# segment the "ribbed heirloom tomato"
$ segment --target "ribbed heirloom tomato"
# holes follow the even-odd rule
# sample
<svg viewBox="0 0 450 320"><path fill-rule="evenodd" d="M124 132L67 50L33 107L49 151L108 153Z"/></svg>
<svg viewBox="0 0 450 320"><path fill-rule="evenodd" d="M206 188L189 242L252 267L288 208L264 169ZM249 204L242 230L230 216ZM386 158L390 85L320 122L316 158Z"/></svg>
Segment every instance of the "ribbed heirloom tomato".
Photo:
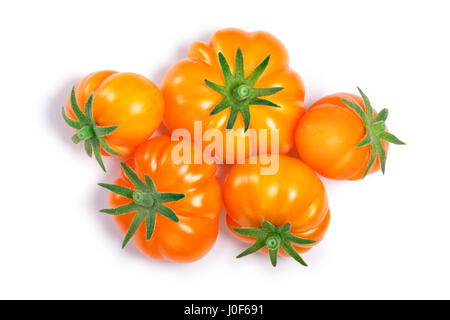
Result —
<svg viewBox="0 0 450 320"><path fill-rule="evenodd" d="M201 121L203 131L216 128L225 138L227 129L234 129L235 136L228 137L222 145L215 150L214 155L219 161L231 163L257 153L286 153L293 147L295 127L304 110L304 85L299 75L289 68L288 54L282 43L268 32L247 32L237 29L225 29L216 32L211 38L209 43L195 42L190 46L187 58L176 63L168 72L163 80L162 91L166 104L164 119L166 124L171 131L181 128L189 130L191 137L194 138L194 121ZM279 140L279 150L271 150L272 130L278 130ZM267 134L268 144L260 145L258 141L263 134ZM245 145L245 152L239 155L238 147L241 143ZM210 141L214 143L218 138L212 137ZM259 130L266 129L266 133Z"/></svg>
<svg viewBox="0 0 450 320"><path fill-rule="evenodd" d="M330 214L326 192L322 183L316 174L300 160L280 154L278 171L273 174L262 174L261 169L266 166L260 159L253 164L255 158L249 159L248 163L235 165L228 174L224 186L224 202L227 213L227 224L231 231L238 237L247 242L255 242L252 246L240 254L238 258L261 250L269 253L272 264L276 266L278 251L285 255L289 255L302 264L307 266L299 254L307 251L324 237L329 224ZM277 161L276 156L272 156L271 161Z"/></svg>
<svg viewBox="0 0 450 320"><path fill-rule="evenodd" d="M405 144L392 134L388 132L385 124L388 114L388 109L383 109L377 114L373 109L367 96L358 88L361 97L347 93L338 93L327 96L315 102L299 122L295 135L297 149L302 160L322 176L332 179L341 180L358 180L381 169L384 174L389 142L396 144Z"/></svg>
<svg viewBox="0 0 450 320"><path fill-rule="evenodd" d="M137 148L134 157L122 165L122 177L117 180L114 185L106 184L99 184L111 191L110 202L113 209L105 209L101 211L115 216L115 220L121 230L126 234L122 246L124 247L133 236L138 249L151 258L161 260L167 260L184 263L198 260L208 252L217 238L219 221L219 215L222 205L222 198L220 185L215 175L216 171L216 166L214 162L208 162L194 163L194 150L190 142L174 142L164 136L158 136L147 141ZM178 163L172 153L186 156L189 161ZM188 143L185 150L191 150L190 155L179 149L182 143Z"/></svg>
<svg viewBox="0 0 450 320"><path fill-rule="evenodd" d="M162 95L157 86L150 80L140 75L132 73L120 73L113 71L99 71L90 74L76 83L68 97L66 106L67 116L63 108L63 116L67 124L75 129L80 130L71 138L75 144L84 141L86 153L90 156L94 153L96 159L104 171L105 170L102 159L100 154L124 157L129 157L138 145L149 138L161 123L164 110L164 103Z"/></svg>

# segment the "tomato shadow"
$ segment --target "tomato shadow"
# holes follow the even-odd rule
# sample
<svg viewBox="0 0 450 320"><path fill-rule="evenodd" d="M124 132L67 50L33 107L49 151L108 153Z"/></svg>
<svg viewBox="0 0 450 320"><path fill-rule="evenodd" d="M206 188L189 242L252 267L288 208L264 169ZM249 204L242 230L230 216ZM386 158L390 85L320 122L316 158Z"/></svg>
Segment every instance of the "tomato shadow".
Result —
<svg viewBox="0 0 450 320"><path fill-rule="evenodd" d="M75 131L64 122L61 113L61 108L65 106L67 97L72 87L82 76L80 75L76 77L73 76L62 82L61 86L57 88L49 100L48 106L45 115L46 127L53 131L53 136L56 136L60 143L67 147L64 152L71 152L76 157L82 158L87 157L84 153L83 148L78 145L76 146L72 143L71 138ZM112 219L105 214L100 214L99 209L108 208L107 193L101 188L93 183L93 190L87 194L92 195L92 209L88 214L94 214L94 219L98 219L100 225L104 227L103 231L106 234L107 240L111 243L111 247L117 243L117 248L120 248L120 231L116 228ZM103 175L99 169L99 176L90 178L94 181L111 181L113 174L119 172L119 161L108 157L104 157L105 165L108 171Z"/></svg>
<svg viewBox="0 0 450 320"><path fill-rule="evenodd" d="M225 241L229 241L236 240L236 239L232 234L228 228L227 226L226 219L226 210L224 206L224 203L222 203L222 209L220 214L220 218L219 233L218 239L225 239ZM226 178L233 165L227 164L218 164L217 167L217 177L221 185L222 190L223 190L223 186Z"/></svg>
<svg viewBox="0 0 450 320"><path fill-rule="evenodd" d="M154 72L150 72L150 79L154 82L160 87L161 87L163 79L165 75L172 65L173 65L177 62L185 58L187 58L188 50L192 42L200 41L208 43L210 36L213 34L214 30L210 31L212 32L205 33L201 35L196 37L195 35L191 38L185 40L183 44L179 46L174 50L172 50L170 55L167 55L167 59L166 62L162 63L160 67L156 68Z"/></svg>
<svg viewBox="0 0 450 320"><path fill-rule="evenodd" d="M316 101L323 97L328 95L334 93L326 90L320 87L312 87L307 89L307 93L305 96L305 108L308 110L311 105Z"/></svg>
<svg viewBox="0 0 450 320"><path fill-rule="evenodd" d="M266 259L269 259L265 255L260 253L253 255L248 259L242 263L240 259L235 258L238 254L248 248L249 244L239 240L229 229L226 220L226 210L223 203L222 209L220 213L220 221L218 238L212 250L211 255L220 255L220 253L227 256L221 257L216 257L219 259L224 259L227 261L231 261L237 264L242 264L244 268L249 268L254 266L254 260L258 260L257 264L262 264L267 263ZM229 164L218 164L217 169L217 176L223 190L224 182L233 165Z"/></svg>
<svg viewBox="0 0 450 320"><path fill-rule="evenodd" d="M187 55L188 49L188 45L184 45L182 46L181 46L177 49L170 55L168 57L165 63L162 63L158 68L154 68L156 69L148 75L150 75L150 79L161 88L162 82L165 75L172 65L173 65L178 61L186 57Z"/></svg>
<svg viewBox="0 0 450 320"><path fill-rule="evenodd" d="M90 193L91 197L90 201L92 209L91 211L96 220L96 224L98 224L108 244L109 249L117 253L118 257L121 257L118 255L130 256L139 260L144 261L145 257L141 254L131 241L123 250L121 247L122 241L124 236L119 229L114 221L113 217L107 214L99 212L103 209L111 207L108 202L109 192L103 188L95 184ZM97 181L99 182L113 184L116 179L118 178L120 170L120 159L110 159L110 157L104 157L105 163L107 167L107 172L98 177Z"/></svg>
<svg viewBox="0 0 450 320"><path fill-rule="evenodd" d="M108 200L110 192L101 187L96 184L94 184L90 193L91 196L90 201L91 212L95 215L96 222L99 226L108 244L108 247L117 254L117 259L122 259L121 256L125 259L131 258L136 261L157 267L159 263L164 264L165 268L170 267L169 264L164 261L151 260L139 251L134 244L132 239L123 250L121 246L124 235L119 229L115 222L113 217L107 214L99 212L100 209L111 208ZM120 162L128 160L111 157L103 157L104 162L107 169L106 173L101 172L95 181L104 183L113 184L120 175ZM163 125L161 125L152 136L165 134L165 129Z"/></svg>
<svg viewBox="0 0 450 320"><path fill-rule="evenodd" d="M207 256L193 263L185 264L179 264L166 261L154 260L141 253L134 244L132 239L124 249L120 249L124 235L119 229L114 221L113 217L107 214L98 211L105 208L111 208L108 200L109 192L96 184L89 194L92 195L90 200L93 213L101 227L106 239L111 250L117 252L118 257L123 256L125 260L130 258L139 263L144 263L152 270L154 268L160 270L160 267L164 267L164 269L169 271L174 270L179 270L180 267L191 268L193 274L197 274L201 275L201 271L195 271L191 266L204 262ZM113 184L120 174L120 162L127 160L110 157L104 157L104 161L108 172L99 174L97 181L99 182ZM163 122L149 139L160 135L170 136L170 132L165 125Z"/></svg>
<svg viewBox="0 0 450 320"><path fill-rule="evenodd" d="M95 216L95 218L108 244L108 248L116 254L117 259L127 259L131 258L135 261L157 266L158 262L150 259L141 253L134 244L132 239L123 250L121 246L124 235L119 229L115 222L113 217L107 214L98 211L105 208L111 208L108 200L110 192L97 185L95 185L89 194L92 195L90 200L92 209L91 211ZM104 157L105 163L107 167L107 172L99 176L97 180L100 182L105 183L114 184L114 181L119 177L120 171L120 163L123 159L114 159L111 157Z"/></svg>
<svg viewBox="0 0 450 320"><path fill-rule="evenodd" d="M53 94L49 99L49 101L45 116L46 126L55 132L55 136L59 138L60 142L67 146L71 146L71 151L78 153L74 147L73 149L73 144L70 138L74 134L74 130L66 124L63 119L61 109L66 103L66 99L73 85L78 81L79 77L72 77L64 81L61 86L57 88Z"/></svg>

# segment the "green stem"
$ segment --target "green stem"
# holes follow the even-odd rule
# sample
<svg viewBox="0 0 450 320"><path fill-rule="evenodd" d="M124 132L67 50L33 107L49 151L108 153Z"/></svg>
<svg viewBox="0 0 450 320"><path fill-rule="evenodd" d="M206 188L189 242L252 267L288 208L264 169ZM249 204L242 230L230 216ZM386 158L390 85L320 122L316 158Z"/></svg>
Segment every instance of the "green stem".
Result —
<svg viewBox="0 0 450 320"><path fill-rule="evenodd" d="M269 250L273 250L278 248L281 242L281 240L280 236L276 235L275 235L267 238L266 242L266 246L267 246Z"/></svg>
<svg viewBox="0 0 450 320"><path fill-rule="evenodd" d="M251 90L251 89L248 85L244 84L242 84L234 89L233 94L233 96L236 100L241 101L245 100L246 99L250 96Z"/></svg>
<svg viewBox="0 0 450 320"><path fill-rule="evenodd" d="M137 190L133 193L133 198L134 202L141 206L150 207L148 208L153 207L155 201L153 197L153 192L144 192Z"/></svg>
<svg viewBox="0 0 450 320"><path fill-rule="evenodd" d="M72 136L72 141L76 144L77 144L82 141L85 140L92 138L94 135L94 131L92 127L93 126L85 126Z"/></svg>

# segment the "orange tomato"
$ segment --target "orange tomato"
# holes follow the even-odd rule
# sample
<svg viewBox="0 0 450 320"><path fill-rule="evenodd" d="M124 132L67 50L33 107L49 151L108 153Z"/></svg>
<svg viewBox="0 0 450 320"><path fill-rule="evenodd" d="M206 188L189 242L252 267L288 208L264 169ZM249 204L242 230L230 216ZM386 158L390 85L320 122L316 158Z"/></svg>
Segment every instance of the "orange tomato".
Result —
<svg viewBox="0 0 450 320"><path fill-rule="evenodd" d="M354 180L363 179L366 175L377 171L381 168L384 173L389 142L396 144L405 144L387 131L385 123L388 113L388 109L383 109L379 114L373 109L367 96L358 88L362 97L347 93L338 93L327 96L317 101L310 107L305 115L299 122L295 135L296 146L301 159L318 173L327 178L339 180Z"/></svg>
<svg viewBox="0 0 450 320"><path fill-rule="evenodd" d="M157 86L150 80L140 75L132 73L120 73L113 71L99 71L90 74L75 84L72 92L68 95L66 107L67 116L63 110L63 116L67 123L78 131L71 139L76 143L84 141L86 151L90 157L93 152L100 165L104 170L101 154L128 157L134 152L135 148L150 137L162 121L164 109L164 103L162 95Z"/></svg>
<svg viewBox="0 0 450 320"><path fill-rule="evenodd" d="M260 159L253 158L249 159L248 163L235 165L228 174L223 188L224 202L227 213L227 223L230 230L240 239L247 242L255 243L237 257L241 257L260 250L269 254L273 265L275 266L278 250L284 255L289 255L302 264L306 265L298 253L306 252L323 238L329 225L330 213L326 192L321 180L311 169L299 160L285 155L280 155L278 169L272 174L262 174L262 168L267 167ZM277 161L276 156L272 155L270 161ZM257 163L251 165L252 161Z"/></svg>
<svg viewBox="0 0 450 320"><path fill-rule="evenodd" d="M190 164L179 163L173 157L172 152L178 154L178 149L183 142L172 142L168 137L158 136L145 142L138 147L133 158L122 164L122 177L117 180L115 185L99 184L112 191L110 198L110 204L115 209L105 209L101 212L112 214L121 231L126 233L123 248L134 234L135 244L139 250L151 258L159 260L168 260L181 263L192 262L201 258L208 252L213 245L218 235L219 215L222 204L222 198L220 185L215 175L217 167L213 161L194 164L194 149L190 142L185 145L187 150L192 151L190 156L183 151L179 154L187 156Z"/></svg>
<svg viewBox="0 0 450 320"><path fill-rule="evenodd" d="M194 138L194 121L201 121L203 131L214 128L225 137L228 129L234 129L234 136L230 135L214 152L214 156L220 161L230 163L246 158L250 155L281 152L286 153L293 147L295 126L304 112L304 86L300 76L289 67L288 53L282 43L268 32L247 32L237 29L225 29L216 32L211 38L209 44L198 42L193 43L189 49L187 58L176 63L167 73L163 81L162 90L166 104L164 120L171 132L177 129L187 129ZM278 130L279 140L279 150L272 149L270 142L272 138L277 139L271 130ZM259 139L263 136L262 129L266 130L268 145L260 146ZM245 152L238 154L238 147L241 144L245 145ZM216 142L216 137L212 137L210 144Z"/></svg>

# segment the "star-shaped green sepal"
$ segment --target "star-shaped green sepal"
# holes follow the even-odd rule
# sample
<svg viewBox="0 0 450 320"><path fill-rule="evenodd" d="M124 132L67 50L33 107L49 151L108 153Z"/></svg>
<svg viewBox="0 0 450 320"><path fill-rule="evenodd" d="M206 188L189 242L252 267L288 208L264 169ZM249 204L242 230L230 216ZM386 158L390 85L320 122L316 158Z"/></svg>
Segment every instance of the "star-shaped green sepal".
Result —
<svg viewBox="0 0 450 320"><path fill-rule="evenodd" d="M241 49L238 47L235 58L235 76L232 75L229 65L221 51L218 55L219 60L226 86L222 86L205 79L206 85L210 88L223 96L223 99L211 110L210 115L216 114L230 107L231 109L227 124L227 130L233 129L238 113L241 113L245 126L245 132L247 131L250 123L250 116L249 105L261 105L273 107L279 107L279 106L265 99L258 97L272 95L283 89L282 87L264 88L254 88L254 86L265 70L270 60L270 55L265 58L246 79L245 77L243 55Z"/></svg>
<svg viewBox="0 0 450 320"><path fill-rule="evenodd" d="M398 145L405 145L405 143L401 141L394 135L386 131L386 127L385 122L388 116L388 109L384 108L378 113L376 117L373 117L373 109L368 98L358 86L358 90L364 102L365 107L365 111L357 104L345 99L341 99L345 104L356 112L363 122L365 129L365 136L355 147L360 147L368 145L370 146L370 158L363 177L365 177L376 160L377 155L379 156L382 174L384 174L386 161L386 151L382 143L382 140Z"/></svg>
<svg viewBox="0 0 450 320"><path fill-rule="evenodd" d="M75 86L73 86L71 93L71 106L74 113L78 120L79 121L72 120L66 115L64 107L62 109L62 115L66 123L71 127L79 131L72 136L72 141L77 144L84 140L85 150L89 157L91 157L93 152L96 159L102 169L106 172L106 170L102 160L100 146L109 153L113 155L121 156L121 154L113 150L106 142L104 137L118 128L120 126L110 126L102 127L97 125L93 117L92 109L93 93L90 96L86 102L85 107L85 113L83 114L78 105L75 94Z"/></svg>
<svg viewBox="0 0 450 320"><path fill-rule="evenodd" d="M291 225L288 223L282 226L276 226L267 221L263 221L261 228L233 228L234 231L239 234L257 239L254 244L237 256L237 258L240 258L258 251L264 247L267 246L272 265L275 267L277 263L278 250L280 246L285 252L297 261L304 266L308 266L292 245L291 242L303 245L314 244L317 241L301 238L296 236L291 233L290 230Z"/></svg>
<svg viewBox="0 0 450 320"><path fill-rule="evenodd" d="M158 213L175 222L180 221L173 210L162 203L177 201L185 197L185 194L173 193L163 193L157 191L152 179L147 175L145 175L145 182L141 181L137 174L126 164L122 162L121 165L125 174L131 182L137 188L134 189L112 184L99 183L99 185L119 195L133 200L132 202L112 209L104 209L99 211L112 215L121 215L136 211L137 212L133 219L122 243L123 249L133 236L143 221L145 220L146 228L146 239L149 241L153 233L156 219L156 214Z"/></svg>

